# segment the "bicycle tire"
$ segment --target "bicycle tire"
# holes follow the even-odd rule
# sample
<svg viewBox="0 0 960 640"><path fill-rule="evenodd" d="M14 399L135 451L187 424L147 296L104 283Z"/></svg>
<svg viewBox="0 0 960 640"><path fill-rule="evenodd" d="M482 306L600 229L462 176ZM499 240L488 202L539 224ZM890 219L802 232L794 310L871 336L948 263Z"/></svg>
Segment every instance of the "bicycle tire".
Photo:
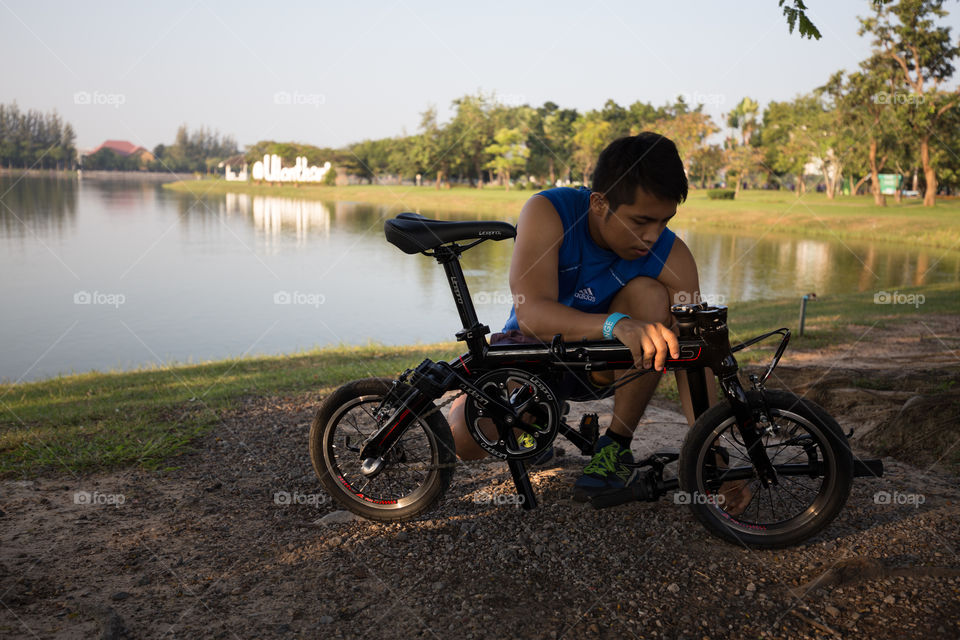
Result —
<svg viewBox="0 0 960 640"><path fill-rule="evenodd" d="M399 447L418 427L427 440L429 451L429 469L422 484L407 496L387 499L371 496L358 488L344 474L349 470L340 468L334 457L336 431L341 421L352 409L365 403L375 407L390 389L394 381L384 378L369 378L352 381L338 388L326 398L316 412L309 435L309 449L312 465L324 489L340 505L352 512L369 519L381 521L401 521L413 518L434 506L442 497L450 485L456 461L454 440L448 423L440 412L436 412L410 426L398 444Z"/></svg>
<svg viewBox="0 0 960 640"><path fill-rule="evenodd" d="M853 457L846 438L837 422L821 407L792 393L778 390L765 390L764 395L774 422L792 423L808 432L822 462L823 483L805 510L797 506L798 514L779 522L755 522L747 520L754 498L758 500L756 510L759 521L763 495L751 494L751 501L741 513L732 516L718 503L690 498L688 504L693 514L709 532L731 543L758 548L780 548L796 545L816 535L833 521L847 501L853 482ZM711 455L717 452L722 433L735 427L733 411L727 402L712 407L697 420L685 438L678 465L680 489L688 496L704 495L717 490L707 486ZM751 406L761 406L762 399L759 391L747 391L747 397ZM767 488L770 508L776 514L774 499ZM786 481L802 484L782 475L778 481L786 487ZM807 475L794 476L805 480ZM756 481L761 492L765 489ZM781 497L784 506L789 503ZM746 456L745 447L740 455Z"/></svg>

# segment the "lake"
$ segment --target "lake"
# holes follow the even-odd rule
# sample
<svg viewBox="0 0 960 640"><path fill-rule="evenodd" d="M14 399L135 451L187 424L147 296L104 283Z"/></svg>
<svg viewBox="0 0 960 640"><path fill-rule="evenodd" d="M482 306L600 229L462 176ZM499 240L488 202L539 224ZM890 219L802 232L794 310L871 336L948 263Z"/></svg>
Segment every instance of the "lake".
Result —
<svg viewBox="0 0 960 640"><path fill-rule="evenodd" d="M430 257L405 255L383 239L383 221L399 212L396 208L361 203L312 201L232 194L199 198L165 190L155 183L0 175L0 337L0 380L33 380L63 373L131 368L257 354L276 354L332 344L402 344L451 340L460 324L442 270ZM797 296L813 291L822 296L960 280L960 254L941 250L758 234L703 232L683 229L683 208L671 227L688 243L699 264L703 292L718 303ZM507 277L513 242L486 242L464 253L463 265L480 317L494 331L501 329L510 307ZM423 210L430 217L463 218L447 212Z"/></svg>

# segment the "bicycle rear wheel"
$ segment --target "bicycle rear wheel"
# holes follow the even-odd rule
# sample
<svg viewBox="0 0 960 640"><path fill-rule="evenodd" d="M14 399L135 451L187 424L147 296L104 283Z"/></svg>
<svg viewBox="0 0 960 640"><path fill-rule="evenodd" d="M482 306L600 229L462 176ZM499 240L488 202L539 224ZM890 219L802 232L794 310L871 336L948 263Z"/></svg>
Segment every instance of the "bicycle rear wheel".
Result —
<svg viewBox="0 0 960 640"><path fill-rule="evenodd" d="M354 381L339 388L326 398L316 413L310 432L309 443L311 462L325 490L343 507L366 518L384 521L398 521L412 518L433 506L442 496L450 484L456 460L454 441L448 423L439 412L416 420L384 457L382 468L371 476L361 473L360 447L380 426L373 413L392 386L393 380L372 378Z"/></svg>
<svg viewBox="0 0 960 640"><path fill-rule="evenodd" d="M679 462L679 482L693 514L710 532L733 543L762 548L774 548L795 545L815 535L830 523L842 509L851 490L853 475L853 458L840 426L818 405L788 392L769 390L763 393L770 411L770 425L764 425L763 445L777 473L777 483L765 488L756 475L730 406L726 403L715 405L697 420L685 439ZM750 391L746 395L752 407L762 406L760 392ZM745 506L729 504L724 498L731 493L748 501ZM735 491L738 485L750 493Z"/></svg>

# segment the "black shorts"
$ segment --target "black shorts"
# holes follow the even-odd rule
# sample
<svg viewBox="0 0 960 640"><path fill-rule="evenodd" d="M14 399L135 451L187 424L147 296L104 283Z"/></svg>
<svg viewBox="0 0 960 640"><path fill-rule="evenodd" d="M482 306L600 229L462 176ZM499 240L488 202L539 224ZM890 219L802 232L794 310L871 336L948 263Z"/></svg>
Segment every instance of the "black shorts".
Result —
<svg viewBox="0 0 960 640"><path fill-rule="evenodd" d="M602 399L612 396L615 391L608 385L597 386L590 379L589 372L571 369L560 373L549 379L543 380L554 392L558 398L558 405L565 401L580 402ZM489 341L490 345L501 344L527 344L546 345L543 341L526 335L515 329L504 332L491 334Z"/></svg>

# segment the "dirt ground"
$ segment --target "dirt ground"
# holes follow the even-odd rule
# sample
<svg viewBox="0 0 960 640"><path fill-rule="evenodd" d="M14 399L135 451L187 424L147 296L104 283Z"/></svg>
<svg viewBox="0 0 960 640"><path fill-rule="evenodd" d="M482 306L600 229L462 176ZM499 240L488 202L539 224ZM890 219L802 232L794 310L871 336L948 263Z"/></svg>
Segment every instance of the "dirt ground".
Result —
<svg viewBox="0 0 960 640"><path fill-rule="evenodd" d="M283 398L252 398L222 415L222 423L199 442L196 451L170 462L178 469L161 473L133 471L0 482L0 638L257 638L290 637L357 638L898 638L957 638L960 634L960 483L949 465L960 445L957 381L960 376L960 317L949 315L888 329L850 327L851 345L821 352L789 351L768 387L789 389L823 404L853 436L856 453L884 452L885 478L857 479L845 510L824 532L801 546L778 551L756 551L721 542L707 533L686 508L667 498L599 511L570 500L570 486L588 460L572 450L531 474L541 506L529 512L484 499L512 493L509 473L502 463L461 466L442 504L419 520L400 524L381 524L349 518L324 496L307 457L307 432L319 399L312 394ZM633 443L637 453L679 445L687 428L677 406L661 402L649 408ZM611 412L610 401L573 405L571 424L585 411ZM923 499L885 505L874 500L877 491ZM314 497L305 503L275 504L276 491Z"/></svg>

